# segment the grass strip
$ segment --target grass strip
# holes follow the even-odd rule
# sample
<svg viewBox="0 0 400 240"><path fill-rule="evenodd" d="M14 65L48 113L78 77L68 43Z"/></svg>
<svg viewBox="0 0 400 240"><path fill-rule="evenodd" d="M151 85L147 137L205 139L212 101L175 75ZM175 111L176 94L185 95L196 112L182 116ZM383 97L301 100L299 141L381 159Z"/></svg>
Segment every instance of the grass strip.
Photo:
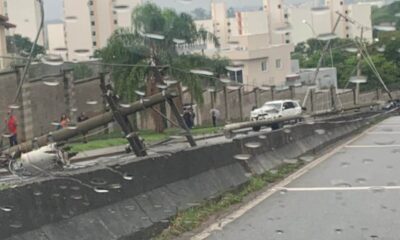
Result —
<svg viewBox="0 0 400 240"><path fill-rule="evenodd" d="M5 183L0 183L0 191L10 188L10 185Z"/></svg>
<svg viewBox="0 0 400 240"><path fill-rule="evenodd" d="M68 145L71 146L71 152L79 152L100 149L104 148L124 145L129 143L126 139L122 137L120 132L113 132L106 135L99 135L94 138L88 139L88 143L72 143ZM139 132L139 136L143 138L146 143L152 143L162 141L167 139L171 136L176 135L182 130L174 128L170 129L166 129L164 133L157 133L153 131L147 130L143 130ZM201 135L217 133L220 131L220 128L206 127L198 127L200 128L195 128L191 130L192 134L196 136Z"/></svg>
<svg viewBox="0 0 400 240"><path fill-rule="evenodd" d="M183 233L191 231L197 228L204 222L208 220L213 215L227 209L232 206L241 202L250 194L260 190L266 186L280 181L290 174L301 168L305 163L300 160L294 164L285 163L274 170L268 171L264 174L251 177L249 181L237 189L226 193L219 197L218 198L204 201L201 205L188 208L188 209L181 211L170 221L170 226L161 233L161 234L154 238L154 240L171 240L183 234Z"/></svg>

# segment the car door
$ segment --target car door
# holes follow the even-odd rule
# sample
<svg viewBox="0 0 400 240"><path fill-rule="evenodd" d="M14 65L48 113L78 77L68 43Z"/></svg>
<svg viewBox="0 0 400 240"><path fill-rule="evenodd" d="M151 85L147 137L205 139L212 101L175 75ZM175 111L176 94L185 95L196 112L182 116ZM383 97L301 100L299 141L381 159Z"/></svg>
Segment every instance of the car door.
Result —
<svg viewBox="0 0 400 240"><path fill-rule="evenodd" d="M298 102L297 101L293 101L294 106L295 106L294 110L294 114L297 116L302 114L302 108Z"/></svg>
<svg viewBox="0 0 400 240"><path fill-rule="evenodd" d="M282 114L283 117L290 117L295 115L296 114L295 111L295 106L292 101L287 101L283 103Z"/></svg>

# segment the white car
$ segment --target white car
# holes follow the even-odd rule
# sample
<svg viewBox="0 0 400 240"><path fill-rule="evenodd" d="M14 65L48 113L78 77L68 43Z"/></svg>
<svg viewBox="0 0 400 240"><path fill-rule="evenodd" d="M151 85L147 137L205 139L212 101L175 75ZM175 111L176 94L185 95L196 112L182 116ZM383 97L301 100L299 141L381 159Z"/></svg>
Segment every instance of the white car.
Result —
<svg viewBox="0 0 400 240"><path fill-rule="evenodd" d="M286 117L294 117L298 116L301 120L302 110L303 110L298 101L292 100L280 100L276 101L266 102L262 107L251 110L250 119L251 121L272 120L281 118ZM276 129L280 128L282 124L271 124L272 129ZM253 130L258 131L262 127L253 127Z"/></svg>

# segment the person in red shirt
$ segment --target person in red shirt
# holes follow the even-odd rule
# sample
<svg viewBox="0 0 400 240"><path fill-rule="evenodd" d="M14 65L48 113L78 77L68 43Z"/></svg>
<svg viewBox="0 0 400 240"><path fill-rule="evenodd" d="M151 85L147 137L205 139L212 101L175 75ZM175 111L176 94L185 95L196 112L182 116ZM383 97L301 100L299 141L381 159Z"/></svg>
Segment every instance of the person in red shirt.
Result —
<svg viewBox="0 0 400 240"><path fill-rule="evenodd" d="M17 139L17 122L15 116L13 115L11 110L9 110L8 113L7 125L8 131L10 135L9 139L10 143L10 146L13 146L18 144Z"/></svg>

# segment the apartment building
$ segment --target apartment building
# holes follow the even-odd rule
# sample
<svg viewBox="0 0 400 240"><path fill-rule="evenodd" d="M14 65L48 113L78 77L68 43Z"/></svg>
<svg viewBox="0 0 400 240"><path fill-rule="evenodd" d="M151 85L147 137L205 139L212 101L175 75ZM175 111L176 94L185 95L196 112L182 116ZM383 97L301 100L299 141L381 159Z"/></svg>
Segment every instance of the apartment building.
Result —
<svg viewBox="0 0 400 240"><path fill-rule="evenodd" d="M235 18L228 18L226 14L226 7L224 2L211 3L212 15L210 20L196 21L197 28L202 27L216 35L220 41L221 45L220 49L215 49L209 48L205 53L211 56L217 54L223 57L229 58L237 68L237 72L230 74L232 79L242 83L246 86L245 90L250 90L258 86L268 85L275 86L281 86L287 84L287 77L291 72L291 66L290 53L295 49L290 43L290 36L286 35L285 31L275 31L270 29L280 28L283 29L288 26L285 19L285 14L282 8L280 0L266 0L262 11L242 12L236 13Z"/></svg>
<svg viewBox="0 0 400 240"><path fill-rule="evenodd" d="M142 2L142 0L92 0L86 1L64 0L65 32L66 45L68 50L68 59L74 61L86 60L91 56L95 50L105 47L107 45L107 41L116 29L121 28L130 27L132 26L131 19L132 10Z"/></svg>
<svg viewBox="0 0 400 240"><path fill-rule="evenodd" d="M269 33L270 44L283 44L287 43L288 45L291 41L290 32L291 29L288 23L288 15L283 5L282 0L263 0L263 9L265 13L266 21L268 25Z"/></svg>
<svg viewBox="0 0 400 240"><path fill-rule="evenodd" d="M242 35L231 38L237 43L228 50L224 50L219 53L221 56L229 58L235 66L241 68L239 75L242 79L237 79L249 87L246 88L250 90L257 86L269 85L270 86L282 86L287 84L287 78L291 72L291 51L292 53L295 47L291 44L268 44L270 37L268 33L260 34Z"/></svg>
<svg viewBox="0 0 400 240"><path fill-rule="evenodd" d="M24 37L28 37L32 41L34 41L40 26L41 19L41 15L40 4L37 0L3 0L3 11L5 16L6 16L17 26L14 30L14 34L18 34ZM38 44L44 46L44 33L39 36Z"/></svg>

